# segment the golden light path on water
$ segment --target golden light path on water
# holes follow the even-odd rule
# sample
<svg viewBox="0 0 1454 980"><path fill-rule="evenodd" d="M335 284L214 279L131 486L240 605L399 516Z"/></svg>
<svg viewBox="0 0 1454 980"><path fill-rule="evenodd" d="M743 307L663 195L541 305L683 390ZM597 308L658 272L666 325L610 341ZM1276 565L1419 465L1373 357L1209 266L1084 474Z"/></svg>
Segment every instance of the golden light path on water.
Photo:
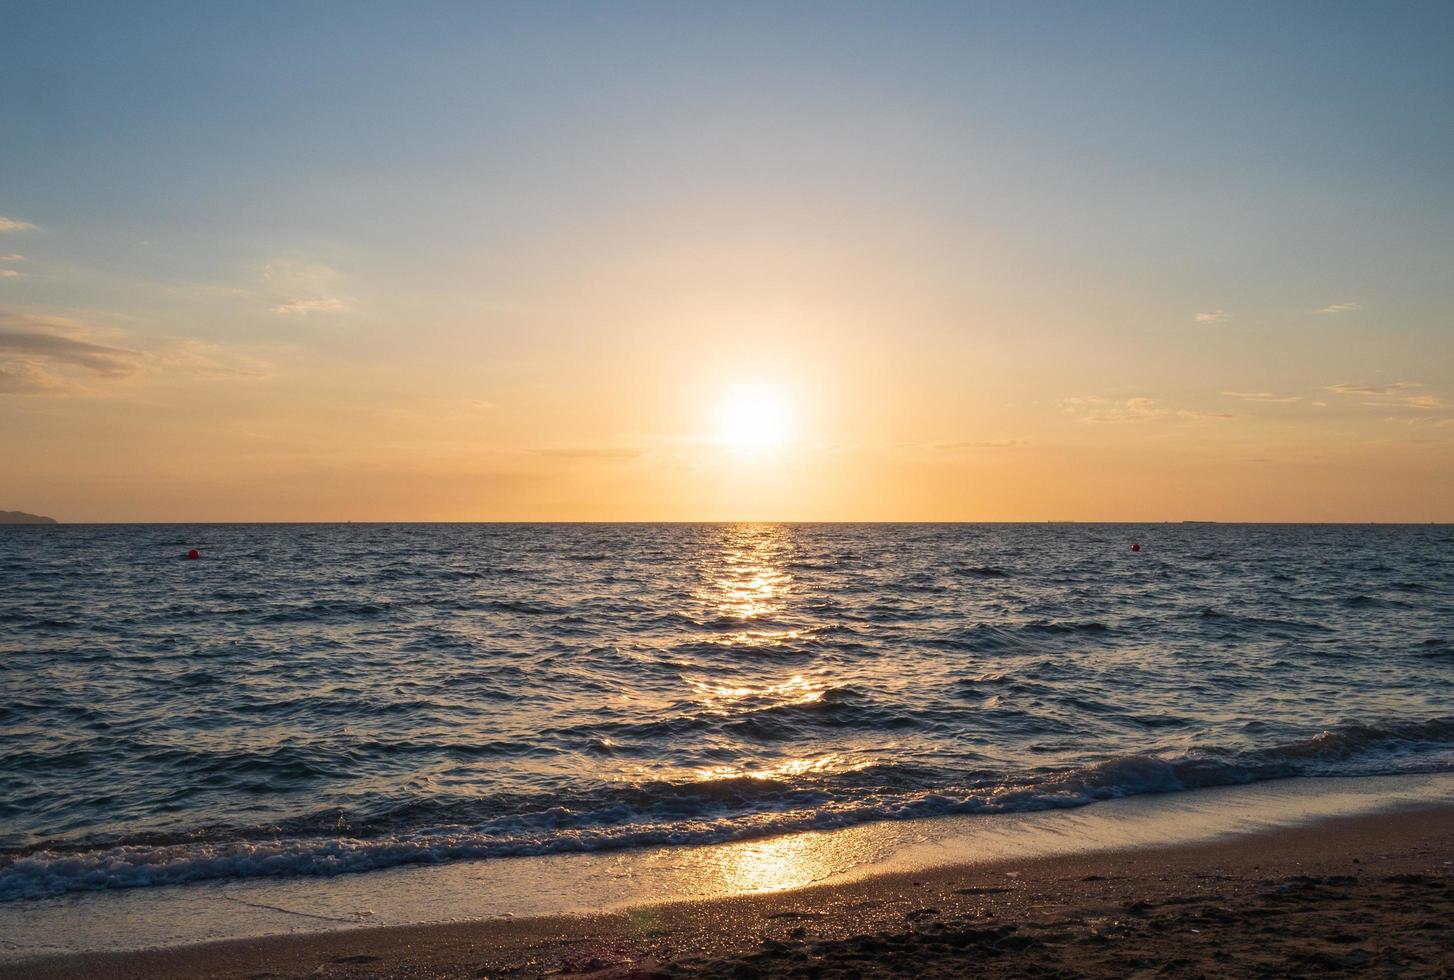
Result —
<svg viewBox="0 0 1454 980"><path fill-rule="evenodd" d="M786 529L781 526L744 524L729 527L720 554L704 556L702 567L702 585L693 598L719 615L743 621L745 635L765 640L776 638L778 633L752 629L753 621L767 618L784 610L793 585L793 578L786 568L784 558L790 547Z"/></svg>
<svg viewBox="0 0 1454 980"><path fill-rule="evenodd" d="M720 643L726 656L799 639L806 631L778 626L774 618L786 609L795 582L784 561L792 545L782 526L742 524L730 528L720 551L702 564L702 585L693 597L717 618L739 621L743 628L726 633ZM778 682L760 685L736 685L693 682L697 700L702 709L720 715L742 714L747 707L803 705L821 701L828 686L822 679L810 679L797 672ZM818 757L802 757L760 766L722 765L697 769L701 781L712 781L737 778L783 779L812 772L843 768L844 758L835 752Z"/></svg>
<svg viewBox="0 0 1454 980"><path fill-rule="evenodd" d="M702 586L695 598L719 617L740 621L742 628L729 633L723 646L747 651L797 639L805 631L781 627L774 620L787 606L795 582L785 563L791 544L783 528L775 525L739 525L730 529L716 560L704 565ZM843 870L843 855L825 849L800 834L746 842L702 854L698 870L703 880L715 882L724 893L781 891L805 886ZM741 713L746 704L783 706L810 704L822 700L828 684L796 673L776 683L757 686L697 683L697 695L704 710L726 715ZM698 769L699 779L708 782L733 779L786 780L813 772L850 768L845 758L836 752L816 757L800 757L760 766L723 765Z"/></svg>
<svg viewBox="0 0 1454 980"><path fill-rule="evenodd" d="M650 712L670 709L683 693L694 714L730 718L749 718L754 712L813 704L822 700L834 683L820 668L814 675L797 668L758 680L763 667L772 662L759 654L806 638L813 630L783 623L794 596L795 580L787 565L795 552L789 529L781 525L739 524L726 526L694 555L695 582L687 594L689 611L705 628L698 641L715 651L722 667L712 676L685 677L687 692L657 692L653 705L633 696L634 707ZM711 783L742 779L785 780L817 772L850 770L862 765L840 751L771 760L732 762L671 772L672 781ZM663 770L625 764L613 776L626 784L663 777ZM755 675L751 684L732 679L746 672Z"/></svg>
<svg viewBox="0 0 1454 980"><path fill-rule="evenodd" d="M757 651L798 640L809 631L784 625L781 620L793 594L794 578L787 566L792 552L791 541L783 526L742 524L724 528L720 542L697 555L697 582L689 595L700 619L718 628L703 640L720 650L723 666L720 678L689 678L690 699L696 711L723 717L745 717L762 709L806 705L821 701L831 684L822 676L806 676L799 669L762 684L727 680L741 660ZM687 852L695 879L712 893L772 892L806 886L838 874L868 854L858 847L852 856L797 834ZM682 776L698 783L722 783L742 779L787 781L810 773L854 769L857 764L839 751L756 763L726 763L696 768ZM617 774L625 782L650 776L637 767L628 767Z"/></svg>
<svg viewBox="0 0 1454 980"><path fill-rule="evenodd" d="M835 857L805 835L800 834L745 843L737 848L722 849L701 863L702 872L721 882L724 894L773 892L797 888L828 878L840 866Z"/></svg>

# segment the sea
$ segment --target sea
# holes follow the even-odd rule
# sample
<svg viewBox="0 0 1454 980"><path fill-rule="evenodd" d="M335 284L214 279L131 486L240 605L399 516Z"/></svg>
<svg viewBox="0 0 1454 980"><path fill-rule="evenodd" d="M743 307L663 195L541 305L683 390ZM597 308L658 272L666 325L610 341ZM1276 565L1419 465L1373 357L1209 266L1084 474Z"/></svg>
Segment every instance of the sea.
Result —
<svg viewBox="0 0 1454 980"><path fill-rule="evenodd" d="M436 524L64 525L0 529L0 902L25 902L80 892L197 882L358 874L400 866L733 841L880 821L1091 806L1109 799L1298 777L1454 772L1454 528L1444 525L1039 524Z"/></svg>

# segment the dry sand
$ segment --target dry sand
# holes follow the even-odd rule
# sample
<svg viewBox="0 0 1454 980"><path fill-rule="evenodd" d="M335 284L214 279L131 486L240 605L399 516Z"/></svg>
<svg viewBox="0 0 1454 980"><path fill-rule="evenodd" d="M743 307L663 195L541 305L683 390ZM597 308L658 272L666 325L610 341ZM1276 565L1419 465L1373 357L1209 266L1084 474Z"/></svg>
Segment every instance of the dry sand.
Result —
<svg viewBox="0 0 1454 980"><path fill-rule="evenodd" d="M525 977L561 974L577 977L853 977L870 975L1096 977L1171 976L1454 976L1454 809L1442 808L1343 819L1212 843L950 868L786 892L648 907L597 916L372 929L216 943L175 949L36 960L0 967L0 975L36 980L54 977Z"/></svg>

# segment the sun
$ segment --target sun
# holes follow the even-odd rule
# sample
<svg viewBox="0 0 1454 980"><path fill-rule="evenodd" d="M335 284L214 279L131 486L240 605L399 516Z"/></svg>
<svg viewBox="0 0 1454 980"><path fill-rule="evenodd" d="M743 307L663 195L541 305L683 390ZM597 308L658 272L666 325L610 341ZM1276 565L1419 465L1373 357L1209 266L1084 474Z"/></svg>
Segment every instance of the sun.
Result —
<svg viewBox="0 0 1454 980"><path fill-rule="evenodd" d="M779 446L788 441L790 434L791 412L789 403L781 391L761 381L738 384L725 392L718 406L716 435L719 442L730 447L746 450L765 450Z"/></svg>

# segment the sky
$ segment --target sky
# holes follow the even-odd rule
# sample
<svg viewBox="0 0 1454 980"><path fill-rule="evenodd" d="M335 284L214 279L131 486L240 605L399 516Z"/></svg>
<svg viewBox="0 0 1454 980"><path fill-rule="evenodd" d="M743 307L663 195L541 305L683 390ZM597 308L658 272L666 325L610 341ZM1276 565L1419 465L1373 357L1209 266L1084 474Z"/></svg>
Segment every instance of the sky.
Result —
<svg viewBox="0 0 1454 980"><path fill-rule="evenodd" d="M0 28L0 505L72 521L557 520L1097 520L1454 521L1454 6L1447 3L326 3L84 3L13 0Z"/></svg>

